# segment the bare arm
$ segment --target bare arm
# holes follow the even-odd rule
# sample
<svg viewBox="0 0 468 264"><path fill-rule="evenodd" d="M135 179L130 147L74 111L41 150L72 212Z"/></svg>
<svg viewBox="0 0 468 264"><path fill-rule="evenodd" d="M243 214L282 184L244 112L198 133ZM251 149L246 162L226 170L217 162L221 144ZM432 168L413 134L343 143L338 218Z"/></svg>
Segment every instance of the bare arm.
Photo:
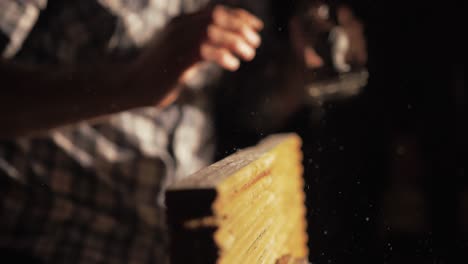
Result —
<svg viewBox="0 0 468 264"><path fill-rule="evenodd" d="M262 23L246 11L229 9L219 6L215 8L210 8L196 14L178 18L171 22L166 28L147 48L137 60L127 65L82 65L75 68L64 68L60 69L44 67L40 69L0 61L0 138L9 138L101 116L138 107L154 105L164 105L178 93L178 85L185 72L201 61L212 61L229 70L236 70L239 66L239 59L250 60L255 56L255 50L261 42L257 33L262 27Z"/></svg>
<svg viewBox="0 0 468 264"><path fill-rule="evenodd" d="M154 79L159 81L152 91L145 90L142 85L132 81L131 67L123 65L115 65L101 66L91 65L74 68L65 68L59 69L46 66L39 68L2 62L0 66L0 78L1 82L0 95L0 137L4 138L22 135L58 126L134 108L158 104L177 82L176 77L167 76L162 72L155 71Z"/></svg>

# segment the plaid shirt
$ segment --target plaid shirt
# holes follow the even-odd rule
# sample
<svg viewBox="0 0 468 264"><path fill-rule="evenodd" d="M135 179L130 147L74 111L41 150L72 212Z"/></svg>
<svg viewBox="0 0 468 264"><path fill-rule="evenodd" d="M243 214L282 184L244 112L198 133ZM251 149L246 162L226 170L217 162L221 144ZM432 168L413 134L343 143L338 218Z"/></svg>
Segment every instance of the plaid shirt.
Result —
<svg viewBox="0 0 468 264"><path fill-rule="evenodd" d="M210 163L213 149L210 122L204 111L206 105L197 100L197 104L175 104L163 110L144 108L117 114L102 122L90 124L85 122L51 132L48 136L20 139L0 142L0 248L14 249L26 252L46 263L165 263L167 247L162 192L164 186L178 177L183 177ZM180 13L195 11L205 4L207 0L82 0L78 1L42 0L0 0L0 52L4 58L19 62L57 64L88 63L98 60L128 60L135 56L140 48L171 18Z"/></svg>

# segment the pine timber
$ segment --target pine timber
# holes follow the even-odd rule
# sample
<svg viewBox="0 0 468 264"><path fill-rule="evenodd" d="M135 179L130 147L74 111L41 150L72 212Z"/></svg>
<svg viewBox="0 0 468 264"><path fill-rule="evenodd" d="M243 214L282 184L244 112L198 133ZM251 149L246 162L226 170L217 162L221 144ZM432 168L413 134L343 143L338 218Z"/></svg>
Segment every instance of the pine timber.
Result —
<svg viewBox="0 0 468 264"><path fill-rule="evenodd" d="M300 138L294 134L281 134L268 137L255 146L238 152L170 186L166 194L166 201L171 243L171 264L189 263L250 264L274 264L286 259L307 259L306 209L304 203L302 155Z"/></svg>

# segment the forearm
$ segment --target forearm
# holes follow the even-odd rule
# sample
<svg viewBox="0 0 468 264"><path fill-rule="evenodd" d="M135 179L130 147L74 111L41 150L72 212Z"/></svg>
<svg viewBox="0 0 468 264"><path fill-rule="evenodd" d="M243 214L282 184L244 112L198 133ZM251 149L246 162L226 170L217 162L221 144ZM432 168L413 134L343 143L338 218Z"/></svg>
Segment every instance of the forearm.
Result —
<svg viewBox="0 0 468 264"><path fill-rule="evenodd" d="M147 105L156 104L164 98L176 81L175 77L163 76L164 73L153 72L158 83L154 85L153 91L146 91L149 84L139 82L138 77L140 73L136 67L125 65L116 65L100 66L92 65L88 67L62 68L43 67L39 69L35 68L28 68L24 66L0 63L0 138L6 138L15 137L72 123Z"/></svg>
<svg viewBox="0 0 468 264"><path fill-rule="evenodd" d="M244 10L215 6L193 14L179 17L171 21L147 46L140 56L129 65L97 66L93 65L68 69L28 69L0 62L0 138L14 137L34 132L134 108L144 106L169 104L175 98L179 89L177 84L193 66L202 61L211 61L228 70L235 71L240 65L240 59L247 61L252 60L261 41L257 32L263 28L263 23Z"/></svg>

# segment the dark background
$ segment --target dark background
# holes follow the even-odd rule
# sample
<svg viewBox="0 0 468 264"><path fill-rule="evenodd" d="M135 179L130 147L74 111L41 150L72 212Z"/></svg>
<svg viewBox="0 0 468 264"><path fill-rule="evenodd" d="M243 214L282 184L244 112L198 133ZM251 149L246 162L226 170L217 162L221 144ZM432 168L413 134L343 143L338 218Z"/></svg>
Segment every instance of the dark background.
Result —
<svg viewBox="0 0 468 264"><path fill-rule="evenodd" d="M462 41L464 14L461 7L448 2L428 3L414 3L410 1L342 1L350 4L365 24L368 43L370 81L359 96L343 101L324 104L325 114L318 122L310 120L315 109L305 107L292 116L284 127L275 132L291 131L299 133L304 141L304 158L309 230L310 259L314 263L463 263L467 260L468 238L468 187L465 167L466 159L466 90L464 82L464 45ZM220 127L220 154L230 154L238 148L250 145L266 135L262 130L255 134L243 134L225 121L225 114L217 122Z"/></svg>

